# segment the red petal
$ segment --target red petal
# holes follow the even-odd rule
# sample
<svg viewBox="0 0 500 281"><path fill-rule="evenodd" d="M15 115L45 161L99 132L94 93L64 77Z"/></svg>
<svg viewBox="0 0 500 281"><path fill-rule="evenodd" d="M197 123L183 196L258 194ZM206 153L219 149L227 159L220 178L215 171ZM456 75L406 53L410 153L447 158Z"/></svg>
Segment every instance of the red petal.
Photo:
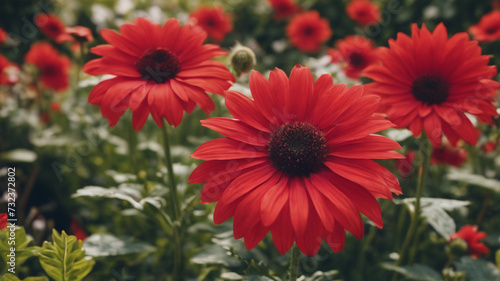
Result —
<svg viewBox="0 0 500 281"><path fill-rule="evenodd" d="M296 237L303 235L307 228L307 223L309 216L309 204L308 195L306 191L306 187L303 182L300 178L291 178L289 181L289 197L290 217L294 231Z"/></svg>
<svg viewBox="0 0 500 281"><path fill-rule="evenodd" d="M194 153L190 156L193 158L203 160L228 160L232 159L255 158L264 157L268 156L267 151L258 148L241 142L230 139L225 138L221 138L206 142L196 149Z"/></svg>
<svg viewBox="0 0 500 281"><path fill-rule="evenodd" d="M226 91L226 105L231 114L236 118L259 130L266 132L271 132L271 122L264 117L260 111L256 106L252 100L240 93L232 91Z"/></svg>
<svg viewBox="0 0 500 281"><path fill-rule="evenodd" d="M222 117L215 117L210 119L202 120L201 122L203 126L211 129L220 133L229 138L246 143L257 146L266 146L269 139L269 134L258 130L254 128L239 120L226 118Z"/></svg>
<svg viewBox="0 0 500 281"><path fill-rule="evenodd" d="M261 210L261 216L262 222L265 226L269 226L273 224L276 220L284 207L288 201L289 197L288 184L288 178L282 175L279 181L267 191L262 199L260 208Z"/></svg>

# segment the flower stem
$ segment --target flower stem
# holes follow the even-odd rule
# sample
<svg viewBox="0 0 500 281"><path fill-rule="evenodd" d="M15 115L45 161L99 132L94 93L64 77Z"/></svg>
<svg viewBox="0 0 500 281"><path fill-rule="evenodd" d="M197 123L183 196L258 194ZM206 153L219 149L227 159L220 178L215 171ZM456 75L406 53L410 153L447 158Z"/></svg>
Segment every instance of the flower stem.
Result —
<svg viewBox="0 0 500 281"><path fill-rule="evenodd" d="M431 155L432 151L432 145L428 140L424 132L423 131L420 141L420 156L422 160L422 163L419 170L419 175L414 206L414 211L411 215L411 220L410 227L406 235L402 248L401 248L398 260L397 259L394 266L400 266L404 260L407 252L414 236L417 228L420 216L421 206L421 198L426 181L430 164ZM398 273L394 272L392 280L395 281L397 280Z"/></svg>
<svg viewBox="0 0 500 281"><path fill-rule="evenodd" d="M298 276L299 260L300 252L296 245L294 244L292 247L291 252L289 269L289 273L290 281L296 281Z"/></svg>
<svg viewBox="0 0 500 281"><path fill-rule="evenodd" d="M184 275L183 273L184 269L184 264L183 245L182 241L181 232L182 222L179 221L180 217L180 212L177 193L177 189L173 167L169 138L169 132L168 132L170 125L163 118L163 129L162 129L164 145L166 165L168 173L168 184L170 188L168 195L171 207L171 214L173 222L174 246L174 268L172 276L174 278L171 280L184 280Z"/></svg>

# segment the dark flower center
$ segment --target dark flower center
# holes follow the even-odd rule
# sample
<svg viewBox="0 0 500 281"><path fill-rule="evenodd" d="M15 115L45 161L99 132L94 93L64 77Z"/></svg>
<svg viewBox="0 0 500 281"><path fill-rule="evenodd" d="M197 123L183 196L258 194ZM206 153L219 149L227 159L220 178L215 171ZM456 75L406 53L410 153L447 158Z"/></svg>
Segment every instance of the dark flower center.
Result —
<svg viewBox="0 0 500 281"><path fill-rule="evenodd" d="M488 34L493 34L497 32L500 27L498 26L493 26L489 27L484 31Z"/></svg>
<svg viewBox="0 0 500 281"><path fill-rule="evenodd" d="M310 26L306 26L308 27L305 27L303 31L304 33L304 35L309 36L313 35L314 33L314 28Z"/></svg>
<svg viewBox="0 0 500 281"><path fill-rule="evenodd" d="M180 70L180 63L176 55L171 52L170 50L162 48L148 50L135 64L138 71L140 73L143 80L154 81L159 84L160 83L164 83L169 80L175 77Z"/></svg>
<svg viewBox="0 0 500 281"><path fill-rule="evenodd" d="M323 133L311 124L302 122L286 123L271 134L271 138L267 144L267 149L269 156L271 162L278 168L289 175L294 176L309 176L309 174L317 172L322 168L327 156L328 150L326 143L326 139Z"/></svg>
<svg viewBox="0 0 500 281"><path fill-rule="evenodd" d="M354 65L355 66L359 67L363 65L364 65L364 59L362 55L358 52L352 52L349 56L349 60L350 64Z"/></svg>
<svg viewBox="0 0 500 281"><path fill-rule="evenodd" d="M215 19L211 18L207 18L206 21L206 25L210 27L214 27L216 24L216 23Z"/></svg>
<svg viewBox="0 0 500 281"><path fill-rule="evenodd" d="M447 82L439 76L432 74L428 74L418 77L413 83L412 88L412 92L415 98L420 101L429 105L437 104L438 105L444 102L447 98L449 94L449 88Z"/></svg>

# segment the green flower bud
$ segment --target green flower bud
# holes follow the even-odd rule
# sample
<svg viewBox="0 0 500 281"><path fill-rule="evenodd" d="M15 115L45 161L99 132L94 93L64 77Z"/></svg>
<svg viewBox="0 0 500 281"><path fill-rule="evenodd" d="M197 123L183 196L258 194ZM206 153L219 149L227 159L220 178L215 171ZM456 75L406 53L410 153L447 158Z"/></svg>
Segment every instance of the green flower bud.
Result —
<svg viewBox="0 0 500 281"><path fill-rule="evenodd" d="M443 279L446 281L466 281L466 274L463 272L456 272L451 268L445 268L442 273L443 273Z"/></svg>
<svg viewBox="0 0 500 281"><path fill-rule="evenodd" d="M447 254L452 257L459 257L463 255L467 252L468 248L468 246L466 242L463 239L459 238L455 238L457 239L453 239L449 244L446 249Z"/></svg>
<svg viewBox="0 0 500 281"><path fill-rule="evenodd" d="M251 71L254 67L256 63L256 58L254 52L250 48L243 46L238 42L232 49L229 58L231 66L236 75L239 76L244 73Z"/></svg>

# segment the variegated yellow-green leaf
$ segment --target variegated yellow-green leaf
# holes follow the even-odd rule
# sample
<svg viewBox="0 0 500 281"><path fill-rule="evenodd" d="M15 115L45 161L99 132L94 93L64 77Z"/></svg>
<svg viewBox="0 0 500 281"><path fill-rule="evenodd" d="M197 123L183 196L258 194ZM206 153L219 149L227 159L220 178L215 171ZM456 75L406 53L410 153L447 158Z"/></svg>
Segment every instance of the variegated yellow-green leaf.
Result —
<svg viewBox="0 0 500 281"><path fill-rule="evenodd" d="M90 257L86 257L85 253L82 249L82 241L71 235L67 235L64 231L60 234L55 230L53 230L52 237L53 242L44 242L44 243L40 250L39 261L46 274L57 281L78 281L83 279L91 270L93 268L94 262Z"/></svg>

